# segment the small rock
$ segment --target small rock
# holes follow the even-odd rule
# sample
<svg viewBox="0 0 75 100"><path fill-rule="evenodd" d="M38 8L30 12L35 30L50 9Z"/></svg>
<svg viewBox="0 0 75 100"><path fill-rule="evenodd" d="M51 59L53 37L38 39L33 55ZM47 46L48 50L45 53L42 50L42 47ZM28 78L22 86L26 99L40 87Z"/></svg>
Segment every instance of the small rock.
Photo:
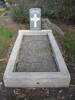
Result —
<svg viewBox="0 0 75 100"><path fill-rule="evenodd" d="M49 90L46 91L47 97L49 94Z"/></svg>
<svg viewBox="0 0 75 100"><path fill-rule="evenodd" d="M27 96L25 94L22 94L21 93L20 98L23 98Z"/></svg>
<svg viewBox="0 0 75 100"><path fill-rule="evenodd" d="M73 67L73 70L75 70L75 67Z"/></svg>
<svg viewBox="0 0 75 100"><path fill-rule="evenodd" d="M62 100L65 99L65 96L62 96Z"/></svg>
<svg viewBox="0 0 75 100"><path fill-rule="evenodd" d="M62 93L62 90L59 90L59 93Z"/></svg>
<svg viewBox="0 0 75 100"><path fill-rule="evenodd" d="M27 100L27 98L23 99L26 100Z"/></svg>
<svg viewBox="0 0 75 100"><path fill-rule="evenodd" d="M45 100L46 100L46 98L42 99Z"/></svg>
<svg viewBox="0 0 75 100"><path fill-rule="evenodd" d="M0 88L2 86L2 82L0 82Z"/></svg>
<svg viewBox="0 0 75 100"><path fill-rule="evenodd" d="M36 90L36 88L32 88L32 90Z"/></svg>
<svg viewBox="0 0 75 100"><path fill-rule="evenodd" d="M73 96L71 93L70 98Z"/></svg>
<svg viewBox="0 0 75 100"><path fill-rule="evenodd" d="M1 100L8 100L5 98L3 99Z"/></svg>
<svg viewBox="0 0 75 100"><path fill-rule="evenodd" d="M52 98L49 100L57 100L53 98Z"/></svg>

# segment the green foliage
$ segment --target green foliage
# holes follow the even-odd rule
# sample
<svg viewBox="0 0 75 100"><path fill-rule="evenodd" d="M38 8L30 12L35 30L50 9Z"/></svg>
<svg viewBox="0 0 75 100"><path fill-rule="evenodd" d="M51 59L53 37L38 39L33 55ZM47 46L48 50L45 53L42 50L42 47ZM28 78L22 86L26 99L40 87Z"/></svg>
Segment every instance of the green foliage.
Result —
<svg viewBox="0 0 75 100"><path fill-rule="evenodd" d="M0 26L0 58L4 57L4 55L6 54L7 46L8 48L10 43L10 39L12 36L12 32L8 30L9 29L3 26Z"/></svg>
<svg viewBox="0 0 75 100"><path fill-rule="evenodd" d="M68 22L72 21L73 22L74 21L75 23L75 0L42 0L41 5L43 9L43 10L47 16L48 15L50 18L54 18Z"/></svg>
<svg viewBox="0 0 75 100"><path fill-rule="evenodd" d="M69 33L69 32L65 34L64 39L64 47L66 52L71 58L72 60L72 57L75 62L75 32Z"/></svg>
<svg viewBox="0 0 75 100"><path fill-rule="evenodd" d="M27 21L29 17L28 18L29 13L29 9L35 7L40 7L42 10L42 15L46 16L50 18L54 18L65 21L69 22L70 21L75 22L75 0L15 0L15 1L17 5L15 8L14 6L12 10L13 16L18 22L23 22Z"/></svg>
<svg viewBox="0 0 75 100"><path fill-rule="evenodd" d="M14 0L5 0L9 3L11 4L16 1Z"/></svg>
<svg viewBox="0 0 75 100"><path fill-rule="evenodd" d="M16 0L16 4L18 4L16 6L12 8L12 13L13 17L16 21L22 23L30 21L29 20L29 9L33 7L35 7L36 4L33 2L36 0Z"/></svg>
<svg viewBox="0 0 75 100"><path fill-rule="evenodd" d="M7 39L13 36L12 35L12 34L9 30L9 29L3 26L0 26L0 37L3 37Z"/></svg>
<svg viewBox="0 0 75 100"><path fill-rule="evenodd" d="M4 10L0 10L0 16L6 11Z"/></svg>

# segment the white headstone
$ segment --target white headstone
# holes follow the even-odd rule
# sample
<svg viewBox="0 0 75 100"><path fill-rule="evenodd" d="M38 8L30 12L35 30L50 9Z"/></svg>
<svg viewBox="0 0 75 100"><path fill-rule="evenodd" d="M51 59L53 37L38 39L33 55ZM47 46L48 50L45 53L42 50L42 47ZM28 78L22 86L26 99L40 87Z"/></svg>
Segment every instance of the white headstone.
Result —
<svg viewBox="0 0 75 100"><path fill-rule="evenodd" d="M39 8L31 8L29 12L30 14L30 30L40 30L41 28L41 9Z"/></svg>

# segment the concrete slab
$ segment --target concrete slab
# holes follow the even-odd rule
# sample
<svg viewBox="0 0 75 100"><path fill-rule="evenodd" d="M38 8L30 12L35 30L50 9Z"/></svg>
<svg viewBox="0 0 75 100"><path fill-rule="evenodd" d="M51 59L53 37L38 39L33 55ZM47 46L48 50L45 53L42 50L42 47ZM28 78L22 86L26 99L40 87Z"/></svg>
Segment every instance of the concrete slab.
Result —
<svg viewBox="0 0 75 100"><path fill-rule="evenodd" d="M4 78L4 83L6 87L22 87L20 88L29 87L68 87L70 82L70 75L68 71L67 67L61 53L54 37L51 30L32 31L30 30L20 30L14 46L9 59L4 75L3 80ZM40 61L41 59L39 60L38 58L36 59L39 55L42 55L42 57L46 57L45 58L47 62L47 58L48 56L48 60L49 60L49 58L51 59L52 61L51 55L50 58L49 55L47 54L53 53L54 58L56 63L59 70L60 71L53 71L53 69L55 69L53 64L49 66L48 64L47 66L48 68L52 67L51 70L46 69L46 71L41 69L42 71L42 73L39 69L37 73L36 71L33 67L32 71L30 71L28 69L24 69L25 71L24 73L24 71L22 72L18 71L14 71L15 63L16 65L20 49L22 45L24 45L23 43L27 43L25 45L29 45L28 47L24 46L25 47L21 50L25 49L29 51L25 51L25 55L26 54L29 52L32 57L35 53L35 59L29 60L27 61ZM34 53L34 52L36 49L36 48L40 50L42 49L41 54L40 54L37 52ZM52 52L52 53L50 51L49 53L49 43L51 46ZM29 43L30 39L36 41L35 44L31 42L30 41ZM42 46L42 43L39 41L42 40L42 42L45 42ZM44 49L44 53L42 53L44 48L45 49L47 50L45 51ZM47 56L43 56L45 52ZM27 60L24 55L25 62ZM49 38L49 42L46 40L48 40L47 37ZM25 40L27 39L24 38L31 38L29 39ZM46 44L47 42L47 48L46 48ZM27 42L22 42L22 41L26 41ZM31 49L32 51L28 50ZM48 61L49 64L51 63ZM33 70L35 71L36 72L33 72ZM39 38L39 39L37 38L38 36ZM41 46L41 47L39 46L40 44ZM37 64L36 68L38 66ZM27 70L29 72L26 72ZM31 36L32 38L29 37ZM30 47L32 46L33 48ZM35 45L36 43L36 47ZM48 49L48 53L47 52ZM30 49L27 49L28 48ZM28 55L27 56L28 58ZM54 61L53 62L54 64Z"/></svg>

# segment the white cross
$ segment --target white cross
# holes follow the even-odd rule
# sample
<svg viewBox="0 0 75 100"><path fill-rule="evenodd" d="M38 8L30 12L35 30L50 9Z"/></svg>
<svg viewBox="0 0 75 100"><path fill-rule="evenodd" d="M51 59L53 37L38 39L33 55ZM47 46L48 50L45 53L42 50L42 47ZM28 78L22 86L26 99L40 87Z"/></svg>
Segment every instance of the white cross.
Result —
<svg viewBox="0 0 75 100"><path fill-rule="evenodd" d="M35 13L33 18L31 18L31 22L32 20L34 22L34 26L36 29L37 25L37 22L41 19L37 17L37 13L36 15Z"/></svg>

